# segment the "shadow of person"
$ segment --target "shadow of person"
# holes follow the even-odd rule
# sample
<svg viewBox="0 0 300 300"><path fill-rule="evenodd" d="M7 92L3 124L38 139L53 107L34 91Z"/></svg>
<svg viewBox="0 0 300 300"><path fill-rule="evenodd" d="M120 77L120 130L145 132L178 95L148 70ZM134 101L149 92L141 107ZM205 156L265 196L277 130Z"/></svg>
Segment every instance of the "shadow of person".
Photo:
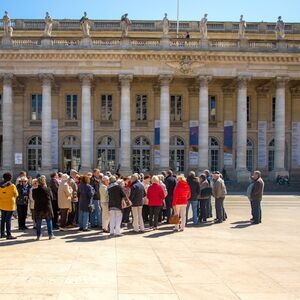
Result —
<svg viewBox="0 0 300 300"><path fill-rule="evenodd" d="M246 224L238 224L235 226L229 227L232 229L241 229L246 228L253 225L251 224L253 223L250 223Z"/></svg>
<svg viewBox="0 0 300 300"><path fill-rule="evenodd" d="M244 220L246 221L238 221L230 223L231 224L235 225L236 224L245 224L251 222L248 220Z"/></svg>

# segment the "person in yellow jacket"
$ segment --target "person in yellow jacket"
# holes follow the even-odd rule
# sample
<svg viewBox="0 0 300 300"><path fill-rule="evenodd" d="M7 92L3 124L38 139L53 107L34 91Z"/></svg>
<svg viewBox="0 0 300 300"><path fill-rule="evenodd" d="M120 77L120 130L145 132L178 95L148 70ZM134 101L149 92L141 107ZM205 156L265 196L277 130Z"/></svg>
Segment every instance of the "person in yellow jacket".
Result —
<svg viewBox="0 0 300 300"><path fill-rule="evenodd" d="M7 237L5 238L8 239L17 239L11 235L11 220L13 212L16 210L16 199L18 195L18 192L16 186L11 182L12 178L12 176L10 173L6 173L2 175L4 180L0 185L0 199L1 221L1 238ZM4 228L6 224L6 234L5 236Z"/></svg>

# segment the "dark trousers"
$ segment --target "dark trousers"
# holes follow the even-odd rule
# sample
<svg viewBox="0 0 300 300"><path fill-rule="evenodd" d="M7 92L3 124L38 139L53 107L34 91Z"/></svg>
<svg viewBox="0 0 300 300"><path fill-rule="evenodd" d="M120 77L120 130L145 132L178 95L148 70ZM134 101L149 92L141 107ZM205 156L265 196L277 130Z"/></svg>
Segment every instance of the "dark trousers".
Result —
<svg viewBox="0 0 300 300"><path fill-rule="evenodd" d="M123 209L123 213L122 222L125 223L129 223L130 220L129 220L131 209L131 207L126 207L128 208Z"/></svg>
<svg viewBox="0 0 300 300"><path fill-rule="evenodd" d="M149 206L147 205L143 205L142 212L143 221L146 222L150 221L149 220Z"/></svg>
<svg viewBox="0 0 300 300"><path fill-rule="evenodd" d="M199 219L200 223L202 221L207 221L208 215L208 207L209 199L202 199L198 202L200 202L200 210Z"/></svg>
<svg viewBox="0 0 300 300"><path fill-rule="evenodd" d="M78 224L79 214L78 205L79 207L79 202L73 202L71 203L72 205L72 210L70 214L69 213L68 218L67 225L73 225Z"/></svg>
<svg viewBox="0 0 300 300"><path fill-rule="evenodd" d="M167 222L169 222L169 219L172 214L172 199L165 199L166 203L166 210Z"/></svg>
<svg viewBox="0 0 300 300"><path fill-rule="evenodd" d="M209 197L208 200L206 209L206 213L207 217L212 217L212 210L211 197Z"/></svg>
<svg viewBox="0 0 300 300"><path fill-rule="evenodd" d="M149 223L150 227L157 227L158 225L158 220L161 209L161 207L159 206L149 206Z"/></svg>
<svg viewBox="0 0 300 300"><path fill-rule="evenodd" d="M215 200L216 216L216 217L219 222L223 222L225 219L225 218L224 201L225 197L219 197L221 198L216 198Z"/></svg>
<svg viewBox="0 0 300 300"><path fill-rule="evenodd" d="M57 222L58 224L58 209L59 211L58 205L58 201L52 201L52 205L53 211L54 216L52 220L53 226L53 228L57 228L58 227Z"/></svg>
<svg viewBox="0 0 300 300"><path fill-rule="evenodd" d="M20 229L24 229L26 225L25 226L26 221L28 205L17 205L18 221L19 230Z"/></svg>
<svg viewBox="0 0 300 300"><path fill-rule="evenodd" d="M255 224L257 224L261 223L261 201L259 200L251 200L251 205L253 217L254 220L253 220Z"/></svg>
<svg viewBox="0 0 300 300"><path fill-rule="evenodd" d="M11 220L13 213L13 211L9 211L1 210L1 235L3 236L5 232L4 233L5 226L6 228L6 232L7 236L11 236Z"/></svg>
<svg viewBox="0 0 300 300"><path fill-rule="evenodd" d="M60 209L60 227L64 228L65 227L66 227L67 218L68 214L68 209L66 208L67 209L63 208L65 209Z"/></svg>

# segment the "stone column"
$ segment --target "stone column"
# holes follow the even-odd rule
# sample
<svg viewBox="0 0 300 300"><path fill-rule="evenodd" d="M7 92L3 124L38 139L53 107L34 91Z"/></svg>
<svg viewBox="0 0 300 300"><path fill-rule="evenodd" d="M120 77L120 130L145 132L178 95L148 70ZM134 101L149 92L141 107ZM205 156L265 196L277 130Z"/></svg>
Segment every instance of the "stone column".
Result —
<svg viewBox="0 0 300 300"><path fill-rule="evenodd" d="M208 146L209 140L209 119L208 112L209 114L208 108L209 104L208 93L208 83L212 77L210 76L199 76L199 83L200 87L199 92L199 122L198 145L199 143L198 150L198 167L199 173L208 168L208 158L209 144Z"/></svg>
<svg viewBox="0 0 300 300"><path fill-rule="evenodd" d="M3 90L2 105L3 137L3 145L2 149L3 157L3 166L2 168L4 172L7 171L12 172L14 163L13 158L13 151L14 153L13 144L13 123L14 125L13 118L13 113L12 90L12 82L13 74L2 74L1 76L3 79Z"/></svg>
<svg viewBox="0 0 300 300"><path fill-rule="evenodd" d="M50 175L52 168L51 144L52 126L52 111L51 104L52 106L51 95L51 82L53 79L53 74L40 74L39 76L42 81L42 171L44 175Z"/></svg>
<svg viewBox="0 0 300 300"><path fill-rule="evenodd" d="M247 82L250 78L246 76L242 76L238 78L238 86L237 109L237 126L236 159L236 166L237 182L244 182L249 180L250 173L247 169L246 165L247 143Z"/></svg>
<svg viewBox="0 0 300 300"><path fill-rule="evenodd" d="M123 74L118 76L121 84L121 103L120 134L120 150L119 154L120 170L121 174L128 175L132 172L131 169L131 112L130 89L130 84L133 78L132 74Z"/></svg>
<svg viewBox="0 0 300 300"><path fill-rule="evenodd" d="M276 94L275 117L275 140L274 138L275 145L274 162L274 166L275 178L278 175L288 175L285 169L285 85L288 78L280 77L276 77Z"/></svg>
<svg viewBox="0 0 300 300"><path fill-rule="evenodd" d="M79 77L82 83L81 111L81 163L80 161L81 167L80 172L87 172L91 171L92 166L91 165L91 152L90 147L95 147L92 143L92 127L91 129L92 124L91 101L91 82L93 78L93 74L80 74Z"/></svg>
<svg viewBox="0 0 300 300"><path fill-rule="evenodd" d="M169 170L169 153L170 145L169 147L170 141L170 97L169 86L172 76L168 75L159 75L159 79L161 87L160 96L160 170Z"/></svg>

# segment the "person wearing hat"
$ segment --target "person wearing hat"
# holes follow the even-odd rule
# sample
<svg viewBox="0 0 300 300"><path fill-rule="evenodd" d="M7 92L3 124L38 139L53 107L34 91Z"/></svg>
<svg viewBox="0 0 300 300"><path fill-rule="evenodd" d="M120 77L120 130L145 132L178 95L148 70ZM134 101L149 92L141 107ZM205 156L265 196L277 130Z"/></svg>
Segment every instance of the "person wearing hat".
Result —
<svg viewBox="0 0 300 300"><path fill-rule="evenodd" d="M19 230L25 230L29 228L26 225L26 221L28 208L29 194L31 187L28 183L28 180L26 176L24 176L19 179L19 182L16 187L17 187L18 193L19 194L16 201L17 205L18 220L18 224Z"/></svg>
<svg viewBox="0 0 300 300"><path fill-rule="evenodd" d="M11 220L14 210L15 212L16 206L16 197L18 196L18 192L16 187L11 181L12 179L12 175L10 173L6 173L2 175L4 180L0 185L0 199L1 221L1 238L7 237L5 238L8 239L17 239L11 235ZM5 233L5 226L6 228L6 236Z"/></svg>
<svg viewBox="0 0 300 300"><path fill-rule="evenodd" d="M212 193L215 199L216 217L215 223L221 223L226 219L225 215L224 202L225 197L227 193L226 187L224 181L221 176L221 174L219 171L215 171L214 173L213 171L213 181L214 181L212 189Z"/></svg>
<svg viewBox="0 0 300 300"><path fill-rule="evenodd" d="M63 174L61 178L61 182L58 189L58 204L60 211L60 218L61 216L60 223L60 228L62 229L66 227L66 224L68 213L72 209L72 205L71 202L73 190L69 184L68 182L69 178L68 174Z"/></svg>

